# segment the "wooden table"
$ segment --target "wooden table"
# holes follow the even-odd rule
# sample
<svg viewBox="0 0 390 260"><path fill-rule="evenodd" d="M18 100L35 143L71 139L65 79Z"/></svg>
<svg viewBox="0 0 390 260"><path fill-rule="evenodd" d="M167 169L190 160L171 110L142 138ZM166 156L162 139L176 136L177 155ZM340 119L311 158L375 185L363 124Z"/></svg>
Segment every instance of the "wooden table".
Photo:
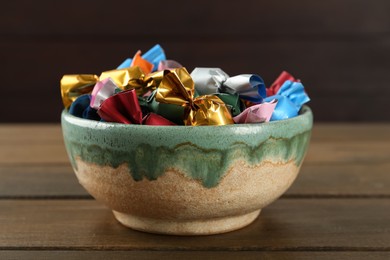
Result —
<svg viewBox="0 0 390 260"><path fill-rule="evenodd" d="M107 259L113 257L143 259L163 257L169 258L204 259L221 259L232 258L255 259L260 257L319 259L360 258L390 259L390 124L358 125L315 124L310 148L298 179L284 196L263 210L259 218L251 225L241 230L220 235L197 237L184 237L156 235L134 231L119 224L108 209L91 198L78 183L68 161L63 143L59 125L0 125L0 259L19 258L52 258L59 259L80 258Z"/></svg>

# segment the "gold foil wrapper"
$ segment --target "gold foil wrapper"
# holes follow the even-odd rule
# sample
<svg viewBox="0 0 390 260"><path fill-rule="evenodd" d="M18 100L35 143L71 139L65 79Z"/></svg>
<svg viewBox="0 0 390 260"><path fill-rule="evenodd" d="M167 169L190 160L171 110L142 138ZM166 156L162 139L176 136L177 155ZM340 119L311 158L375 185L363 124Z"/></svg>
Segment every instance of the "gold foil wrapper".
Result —
<svg viewBox="0 0 390 260"><path fill-rule="evenodd" d="M67 108L73 103L75 99L81 95L91 93L95 84L98 80L98 77L96 75L88 74L80 74L78 75L64 75L62 78L60 83L61 87L61 93L64 106Z"/></svg>
<svg viewBox="0 0 390 260"><path fill-rule="evenodd" d="M104 72L100 75L99 80L102 80L110 77L120 89L124 90L135 89L138 96L141 96L149 91L152 91L156 89L161 81L163 76L163 72L158 72L152 73L148 75L145 75L141 68L137 66L116 70L112 70Z"/></svg>
<svg viewBox="0 0 390 260"><path fill-rule="evenodd" d="M214 95L207 95L194 98L194 83L188 71L184 68L179 68L173 70L164 72L164 76L157 90L156 97L156 101L163 103L174 104L184 106L186 110L186 115L184 121L185 125L197 126L204 125L218 125L235 124L228 109L223 101Z"/></svg>

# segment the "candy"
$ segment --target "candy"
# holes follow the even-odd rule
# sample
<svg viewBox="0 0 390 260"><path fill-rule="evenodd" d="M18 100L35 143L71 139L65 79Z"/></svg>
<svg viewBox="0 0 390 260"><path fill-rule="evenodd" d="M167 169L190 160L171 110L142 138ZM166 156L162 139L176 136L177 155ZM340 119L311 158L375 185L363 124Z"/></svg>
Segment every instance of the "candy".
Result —
<svg viewBox="0 0 390 260"><path fill-rule="evenodd" d="M111 79L112 78L107 78L103 80L98 82L97 82L93 89L91 96L91 99L90 106L95 109L99 109L100 106L103 102L105 100L111 96L115 94L118 87Z"/></svg>
<svg viewBox="0 0 390 260"><path fill-rule="evenodd" d="M89 106L91 98L91 95L87 94L86 94L79 96L71 105L68 112L72 115L83 118L88 119L99 121L101 120L100 116L97 113L97 111Z"/></svg>
<svg viewBox="0 0 390 260"><path fill-rule="evenodd" d="M278 99L278 103L275 109L271 118L271 121L280 120L289 118L297 116L299 111L303 104L307 103L310 99L306 93L305 93L303 85L299 82L295 82L288 80L286 80L277 92L277 94L266 98L265 101L270 101L274 99Z"/></svg>
<svg viewBox="0 0 390 260"><path fill-rule="evenodd" d="M61 80L60 85L62 98L65 108L67 108L71 105L74 100L81 95L90 93L98 80L98 78L96 75L86 74L79 74L77 75L64 75Z"/></svg>
<svg viewBox="0 0 390 260"><path fill-rule="evenodd" d="M233 124L234 122L224 102L216 96L212 95L205 95L194 98L194 83L191 77L185 68L181 68L170 71L164 71L164 76L157 90L156 97L155 97L157 101L163 103L180 105L185 107L185 112L184 121L185 125L199 126L200 125L220 125Z"/></svg>
<svg viewBox="0 0 390 260"><path fill-rule="evenodd" d="M158 67L160 62L166 60L165 54L163 49L162 48L159 44L157 44L149 50L143 55L142 54L142 58L151 63L153 66L154 71L156 71ZM117 69L122 69L126 68L131 67L132 63L133 63L133 59L128 58L117 67ZM137 55L138 51L136 54Z"/></svg>
<svg viewBox="0 0 390 260"><path fill-rule="evenodd" d="M141 51L137 51L132 59L127 59L116 69L102 72L99 76L92 74L82 74L64 75L61 80L61 93L64 106L72 115L86 119L127 124L160 125L168 126L177 124L191 126L240 124L251 123L262 123L270 121L286 119L297 116L302 106L310 100L301 82L284 70L271 86L266 89L264 82L261 77L255 74L243 74L231 77L219 68L206 68L196 67L190 75L184 66L173 60L167 60L164 52L160 45L156 45L141 56Z"/></svg>
<svg viewBox="0 0 390 260"><path fill-rule="evenodd" d="M233 118L235 123L259 123L266 122L270 121L270 119L274 111L276 105L278 101L274 99L269 102L265 102L263 103L257 104L246 109L240 114L237 116Z"/></svg>
<svg viewBox="0 0 390 260"><path fill-rule="evenodd" d="M219 68L196 68L192 71L191 76L195 82L195 86L200 95L204 95L208 94L221 93L238 94L240 98L254 102L261 102L266 96L266 91L264 83L261 77L257 75L251 74L244 74L232 77L231 77Z"/></svg>

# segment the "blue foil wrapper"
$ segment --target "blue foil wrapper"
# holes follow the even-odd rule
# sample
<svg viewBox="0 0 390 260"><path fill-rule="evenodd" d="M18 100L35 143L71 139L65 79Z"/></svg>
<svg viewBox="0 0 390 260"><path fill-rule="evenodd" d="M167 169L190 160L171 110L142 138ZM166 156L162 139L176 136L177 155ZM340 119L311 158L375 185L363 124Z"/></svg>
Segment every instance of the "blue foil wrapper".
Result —
<svg viewBox="0 0 390 260"><path fill-rule="evenodd" d="M299 82L295 82L288 80L283 83L283 84L279 90L276 95L270 96L264 99L264 101L269 102L274 99L278 100L277 106L276 106L274 111L270 120L272 121L285 119L290 118L297 116L299 111L303 104L307 103L310 99L304 90L304 86Z"/></svg>
<svg viewBox="0 0 390 260"><path fill-rule="evenodd" d="M160 61L165 60L166 60L165 52L159 44L156 44L155 46L150 49L145 53L142 56L143 59L145 59L153 64L153 71L157 71ZM132 63L132 59L130 58L128 58L120 64L117 68L117 69L121 69L130 67Z"/></svg>
<svg viewBox="0 0 390 260"><path fill-rule="evenodd" d="M79 96L71 105L69 109L70 114L81 118L93 120L100 121L101 117L97 114L97 110L94 109L90 107L91 95L87 94L86 94Z"/></svg>

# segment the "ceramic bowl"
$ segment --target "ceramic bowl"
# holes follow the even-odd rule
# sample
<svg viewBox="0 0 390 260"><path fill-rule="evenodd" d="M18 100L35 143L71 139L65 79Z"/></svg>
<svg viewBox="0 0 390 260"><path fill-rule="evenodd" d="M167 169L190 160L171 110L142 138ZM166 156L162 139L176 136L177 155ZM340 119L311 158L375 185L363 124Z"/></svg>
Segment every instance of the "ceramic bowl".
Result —
<svg viewBox="0 0 390 260"><path fill-rule="evenodd" d="M244 124L220 126L156 126L130 125L100 122L74 117L64 110L62 114L62 125L64 140L71 163L81 185L95 198L111 209L119 222L128 227L138 230L155 233L183 235L194 235L222 233L242 228L255 220L263 208L275 200L287 190L296 178L305 155L309 143L312 125L312 111L304 105L299 116L290 119L258 124Z"/></svg>

